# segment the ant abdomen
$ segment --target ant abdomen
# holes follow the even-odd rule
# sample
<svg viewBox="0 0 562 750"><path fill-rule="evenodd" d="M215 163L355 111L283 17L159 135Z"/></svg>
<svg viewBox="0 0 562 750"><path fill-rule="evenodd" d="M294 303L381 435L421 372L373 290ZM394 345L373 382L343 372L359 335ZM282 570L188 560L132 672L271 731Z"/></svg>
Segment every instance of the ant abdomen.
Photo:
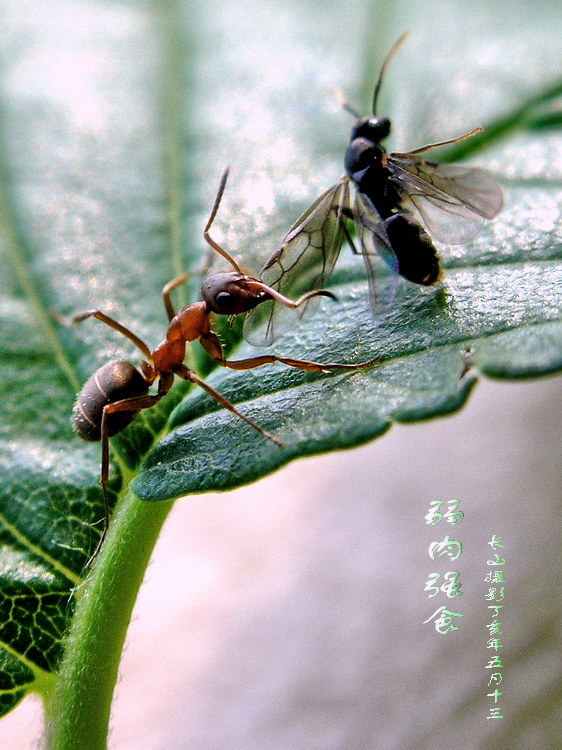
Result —
<svg viewBox="0 0 562 750"><path fill-rule="evenodd" d="M140 372L131 363L124 361L112 361L101 367L92 375L84 385L78 397L73 410L73 426L79 436L83 439L89 441L99 441L101 437L101 424L104 406L115 403L124 399L146 396L148 392L148 383ZM112 436L123 430L140 411L122 411L111 414L107 416L108 436Z"/></svg>

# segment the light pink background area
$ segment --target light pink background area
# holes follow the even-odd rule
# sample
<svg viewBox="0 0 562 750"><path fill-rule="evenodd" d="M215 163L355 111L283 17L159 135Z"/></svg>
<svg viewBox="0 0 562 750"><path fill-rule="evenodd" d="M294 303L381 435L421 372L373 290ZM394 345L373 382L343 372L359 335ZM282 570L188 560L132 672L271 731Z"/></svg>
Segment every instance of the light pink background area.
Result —
<svg viewBox="0 0 562 750"><path fill-rule="evenodd" d="M478 385L465 410L450 418L393 428L386 436L360 449L300 461L250 487L226 494L191 497L178 501L164 529L135 610L117 688L110 746L113 750L366 750L434 750L438 747L538 749L560 747L560 557L561 419L562 378L510 383L484 381ZM485 579L491 534L501 534L506 542L504 644L503 720L489 720L489 660ZM463 553L452 569L459 570L463 597L428 599L423 590L429 572L440 568L426 554L429 542L449 534L463 542ZM30 699L0 723L0 746L14 750L31 749L41 733L40 704ZM424 518L431 500L459 498L466 517L459 526L426 527ZM422 622L444 603L465 614L459 631L443 636Z"/></svg>

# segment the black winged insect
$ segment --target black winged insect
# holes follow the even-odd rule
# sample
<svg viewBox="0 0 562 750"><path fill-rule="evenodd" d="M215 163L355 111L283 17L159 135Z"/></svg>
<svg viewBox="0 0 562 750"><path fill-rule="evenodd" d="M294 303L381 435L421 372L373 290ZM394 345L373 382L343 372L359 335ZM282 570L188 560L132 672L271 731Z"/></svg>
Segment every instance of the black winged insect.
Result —
<svg viewBox="0 0 562 750"><path fill-rule="evenodd" d="M355 252L362 255L366 268L372 306L375 310L375 259L378 254L396 273L424 287L432 285L441 278L440 262L432 237L448 244L464 244L477 234L485 220L494 218L503 206L502 190L496 178L484 169L425 160L423 154L433 148L457 143L482 131L481 127L454 139L428 145L405 153L387 153L381 142L390 135L391 123L388 117L377 117L377 100L387 66L407 34L403 34L395 43L383 63L374 91L372 117L362 117L345 102L343 106L358 119L351 131L349 144L344 159L345 173L338 182L323 194L302 214L262 269L260 279L283 294L302 294L309 290L324 287L333 270L343 243L347 239ZM246 316L245 337L256 346L267 346L289 325L280 306L273 300ZM355 239L351 237L350 222L355 226ZM298 312L302 317L309 303Z"/></svg>

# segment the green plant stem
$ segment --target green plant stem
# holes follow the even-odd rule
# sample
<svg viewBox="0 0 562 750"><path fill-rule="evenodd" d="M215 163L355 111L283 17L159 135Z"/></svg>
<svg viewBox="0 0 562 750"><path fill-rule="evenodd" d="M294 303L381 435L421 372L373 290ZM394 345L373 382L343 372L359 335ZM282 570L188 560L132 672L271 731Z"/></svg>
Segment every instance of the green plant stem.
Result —
<svg viewBox="0 0 562 750"><path fill-rule="evenodd" d="M76 594L79 599L60 672L59 681L50 706L50 723L47 729L46 749L51 750L102 750L106 748L112 698L123 646L135 601L160 530L172 506L172 502L147 503L140 500L129 490L113 515L111 527L104 545L90 575Z"/></svg>

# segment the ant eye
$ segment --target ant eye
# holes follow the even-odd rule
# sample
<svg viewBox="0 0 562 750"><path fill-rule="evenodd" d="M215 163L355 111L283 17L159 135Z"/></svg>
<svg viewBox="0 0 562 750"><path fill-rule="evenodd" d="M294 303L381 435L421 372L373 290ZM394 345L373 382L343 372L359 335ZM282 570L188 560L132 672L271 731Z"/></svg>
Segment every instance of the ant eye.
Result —
<svg viewBox="0 0 562 750"><path fill-rule="evenodd" d="M231 272L214 274L206 279L202 286L202 295L210 310L218 314L231 314L236 304L236 286L241 274ZM230 289L234 291L227 291Z"/></svg>
<svg viewBox="0 0 562 750"><path fill-rule="evenodd" d="M213 297L211 307L212 311L220 315L228 315L239 314L247 309L243 304L241 305L241 297L237 294L225 291L220 291Z"/></svg>
<svg viewBox="0 0 562 750"><path fill-rule="evenodd" d="M215 306L223 312L229 313L229 309L233 308L235 301L232 294L228 292L223 292L218 293L215 298Z"/></svg>

